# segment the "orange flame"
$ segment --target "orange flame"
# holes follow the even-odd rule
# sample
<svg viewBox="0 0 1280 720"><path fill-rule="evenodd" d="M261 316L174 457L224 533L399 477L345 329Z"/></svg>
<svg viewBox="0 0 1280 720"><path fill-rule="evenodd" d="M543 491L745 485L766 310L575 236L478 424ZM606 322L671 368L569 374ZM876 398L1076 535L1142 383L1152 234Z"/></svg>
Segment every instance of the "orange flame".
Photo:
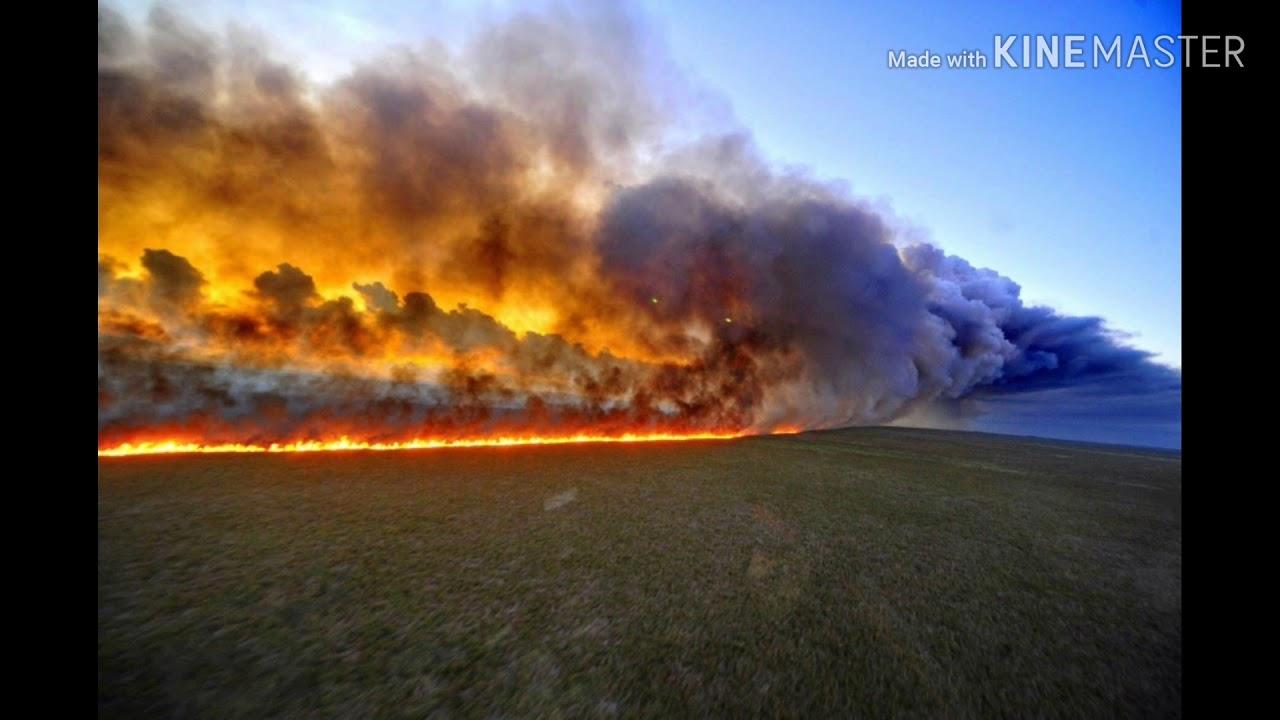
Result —
<svg viewBox="0 0 1280 720"><path fill-rule="evenodd" d="M362 440L354 440L347 436L327 441L302 441L262 445L233 443L223 444L206 444L173 440L129 442L98 450L98 457L115 457L162 454L209 453L277 453L351 451L389 451L452 448L498 447L592 443L670 442L704 440L726 440L744 437L750 433L661 433L609 435L580 434L560 436L505 436L449 439L425 438L391 442L373 442ZM774 434L788 434L796 431L788 428Z"/></svg>

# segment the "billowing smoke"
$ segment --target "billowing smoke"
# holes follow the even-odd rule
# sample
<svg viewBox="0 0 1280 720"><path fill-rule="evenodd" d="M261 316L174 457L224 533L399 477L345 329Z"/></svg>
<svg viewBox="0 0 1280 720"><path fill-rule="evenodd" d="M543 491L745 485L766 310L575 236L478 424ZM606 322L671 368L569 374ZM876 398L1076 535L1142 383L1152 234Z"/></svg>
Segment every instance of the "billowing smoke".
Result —
<svg viewBox="0 0 1280 720"><path fill-rule="evenodd" d="M939 414L967 418L1021 399L1070 397L1066 405L1180 401L1181 375L1126 344L1099 320L1023 305L1015 282L927 245L903 245L892 220L835 187L770 170L736 129L670 146L681 108L642 26L617 7L517 17L490 28L461 51L399 49L327 86L273 60L265 40L240 28L215 36L160 8L138 29L109 8L99 7L99 446L148 438L255 443L351 436L370 440L522 434L661 432L749 432L878 423Z"/></svg>

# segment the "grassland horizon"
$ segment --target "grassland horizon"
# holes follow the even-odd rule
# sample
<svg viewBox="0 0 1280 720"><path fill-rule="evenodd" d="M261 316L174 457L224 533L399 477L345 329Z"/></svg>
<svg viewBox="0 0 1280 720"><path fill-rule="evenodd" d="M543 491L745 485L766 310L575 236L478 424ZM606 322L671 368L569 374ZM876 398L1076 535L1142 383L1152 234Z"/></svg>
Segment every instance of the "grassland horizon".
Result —
<svg viewBox="0 0 1280 720"><path fill-rule="evenodd" d="M831 432L844 430L897 428L935 430L977 436L1004 437L1087 446L1125 448L1181 453L1181 445L1147 444L1139 442L1123 443L1035 434L977 429L948 429L902 424L863 425L815 430L784 429L771 432L749 433L693 433L686 435L673 434L571 435L432 438L385 442L371 441L355 441L346 436L327 441L309 440L252 444L203 443L181 440L130 442L98 449L98 457L123 457L155 455L289 453L302 452L387 452L510 447L631 443L660 443L737 440L752 437L795 435L807 432Z"/></svg>
<svg viewBox="0 0 1280 720"><path fill-rule="evenodd" d="M280 455L155 456L99 460L99 714L104 717L520 716L625 717L684 716L1176 716L1181 714L1181 452L908 428L863 428L721 441Z"/></svg>

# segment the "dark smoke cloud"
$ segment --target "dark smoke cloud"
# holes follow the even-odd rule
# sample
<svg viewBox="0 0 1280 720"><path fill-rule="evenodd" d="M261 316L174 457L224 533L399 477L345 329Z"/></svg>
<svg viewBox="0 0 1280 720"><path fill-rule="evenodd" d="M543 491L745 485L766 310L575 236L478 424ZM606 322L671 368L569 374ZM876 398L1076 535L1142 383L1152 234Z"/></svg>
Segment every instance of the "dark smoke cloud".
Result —
<svg viewBox="0 0 1280 720"><path fill-rule="evenodd" d="M399 50L327 87L313 87L301 72L272 61L264 41L240 30L220 39L161 9L138 32L110 8L99 8L99 187L103 196L99 264L99 442L180 435L212 441L271 442L349 434L370 439L505 432L766 431L785 424L811 428L945 416L949 423L1109 414L1164 424L1180 404L1181 376L1108 329L1103 321L1023 304L1017 283L925 244L904 245L891 218L833 185L768 167L741 130L698 139L645 161L680 108L656 90L652 39L618 7L519 17L483 32L458 60L465 72L430 54ZM527 333L504 324L495 308L528 302L554 306L557 318L551 331Z"/></svg>
<svg viewBox="0 0 1280 720"><path fill-rule="evenodd" d="M188 306L198 301L205 281L204 277L189 261L166 250L149 250L142 255L141 263L148 273L154 302L161 306Z"/></svg>
<svg viewBox="0 0 1280 720"><path fill-rule="evenodd" d="M318 296L313 278L291 265L286 263L278 266L277 270L264 272L255 279L254 285L260 297L273 306L279 314L287 316L296 316L314 299Z"/></svg>
<svg viewBox="0 0 1280 720"><path fill-rule="evenodd" d="M992 363L996 357L1002 358L998 374L985 373L989 378L983 385L982 394L1018 393L1069 387L1092 394L1158 393L1181 390L1181 373L1153 361L1153 354L1125 345L1122 337L1108 330L1100 317L1065 316L1047 307L1025 307L1019 298L1020 286L991 270L976 269L962 259L946 255L933 246L908 247L903 254L908 266L932 279L931 312L945 320L956 335L953 342L965 357Z"/></svg>

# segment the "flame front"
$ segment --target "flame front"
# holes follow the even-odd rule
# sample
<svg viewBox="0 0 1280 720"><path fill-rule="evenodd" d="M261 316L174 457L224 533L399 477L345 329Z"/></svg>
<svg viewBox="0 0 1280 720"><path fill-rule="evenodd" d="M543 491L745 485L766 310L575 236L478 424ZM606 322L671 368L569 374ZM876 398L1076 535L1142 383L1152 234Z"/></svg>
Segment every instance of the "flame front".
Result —
<svg viewBox="0 0 1280 720"><path fill-rule="evenodd" d="M649 434L627 434L615 436L582 434L567 436L511 436L445 439L415 439L399 442L372 442L343 437L328 441L305 441L262 445L233 443L209 445L175 440L128 442L98 450L98 457L117 457L143 455L200 453L299 453L341 451L393 451L437 449L615 443L679 442L688 441L727 440L745 437L745 433L701 433L679 434L653 433ZM783 430L773 434L787 434L794 431Z"/></svg>

